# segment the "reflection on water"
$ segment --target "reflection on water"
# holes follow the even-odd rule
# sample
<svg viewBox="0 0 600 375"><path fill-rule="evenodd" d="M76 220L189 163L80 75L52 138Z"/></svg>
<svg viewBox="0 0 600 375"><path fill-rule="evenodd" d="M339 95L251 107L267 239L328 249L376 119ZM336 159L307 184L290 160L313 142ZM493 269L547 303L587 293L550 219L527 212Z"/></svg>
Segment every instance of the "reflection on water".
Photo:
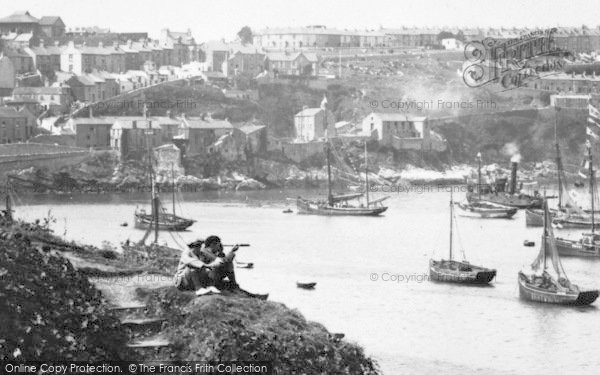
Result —
<svg viewBox="0 0 600 375"><path fill-rule="evenodd" d="M536 257L541 232L540 228L525 228L525 212L521 211L511 220L487 220L459 218L455 247L459 257L462 249L472 263L497 268L498 276L492 287L467 287L427 282L427 260L432 256L448 256L448 193L432 190L422 194L413 192L396 194L388 201L390 208L383 217L325 217L282 213L288 205L295 210L294 202L285 199L300 195L317 196L318 192L279 191L231 193L213 192L184 194L179 212L198 221L188 231L180 233L162 233L161 240L175 246L211 234L219 234L226 243L247 242L253 246L239 250L239 261L255 262L254 270L238 269L240 283L250 290L270 293L272 299L298 309L308 318L322 323L334 332L344 332L349 340L357 341L378 359L386 374L417 373L470 373L480 370L489 373L599 373L600 311L597 307L575 308L545 306L519 301L517 293L517 271ZM138 240L144 232L133 228L133 213L136 206L148 204L146 195L118 195L54 196L27 196L16 215L27 220L46 216L50 208L56 221L52 226L59 235L65 233L68 238L99 245L105 240L116 244L127 239ZM569 258L562 261L571 280L582 286L600 286L600 261ZM296 288L296 281L314 281L319 283L313 292ZM524 239L536 241L536 247L523 247ZM169 197L165 195L165 205L170 207ZM129 227L119 226L128 221Z"/></svg>

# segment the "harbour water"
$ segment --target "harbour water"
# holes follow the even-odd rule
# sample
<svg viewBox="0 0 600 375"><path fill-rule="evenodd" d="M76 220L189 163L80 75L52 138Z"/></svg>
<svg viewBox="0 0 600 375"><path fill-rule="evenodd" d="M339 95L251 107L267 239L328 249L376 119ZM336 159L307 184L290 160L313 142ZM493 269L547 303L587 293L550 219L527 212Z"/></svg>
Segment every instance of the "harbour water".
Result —
<svg viewBox="0 0 600 375"><path fill-rule="evenodd" d="M253 270L237 269L240 284L253 292L270 292L270 299L300 310L308 319L322 323L332 332L343 332L349 340L359 343L377 360L385 374L427 374L480 373L493 374L600 373L600 305L584 308L555 307L524 302L518 299L517 272L533 260L539 249L541 228L525 228L525 213L521 210L512 220L458 218L458 230L455 234L455 255L462 258L461 248L471 263L498 269L497 278L490 287L469 287L428 282L428 261L430 257L448 257L449 193L438 188L393 195L387 202L390 207L383 217L330 217L283 214L283 209L296 206L285 197L316 196L318 192L272 191L225 193L210 192L184 194L180 208L185 216L198 220L187 232L161 234L161 241L174 246L211 234L219 234L225 243L247 242L253 246L239 250L238 260L256 264ZM56 220L52 226L56 233L78 241L100 245L107 240L116 246L127 239L138 240L144 232L133 228L133 209L147 204L147 196L122 193L118 195L47 196L21 196L22 204L17 207L17 217L29 220L47 217L49 209ZM600 287L600 260L569 258L562 262L571 280L583 287ZM313 281L318 283L314 291L298 289L295 281ZM536 247L523 247L524 239L535 241ZM465 193L456 193L455 197L462 199ZM128 221L127 228L119 225Z"/></svg>

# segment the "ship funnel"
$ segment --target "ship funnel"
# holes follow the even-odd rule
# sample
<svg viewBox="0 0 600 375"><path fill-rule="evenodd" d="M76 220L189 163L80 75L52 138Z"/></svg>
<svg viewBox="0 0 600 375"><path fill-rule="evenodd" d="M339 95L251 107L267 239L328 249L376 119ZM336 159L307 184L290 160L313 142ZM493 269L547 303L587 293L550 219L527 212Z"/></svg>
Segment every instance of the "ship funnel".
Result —
<svg viewBox="0 0 600 375"><path fill-rule="evenodd" d="M517 182L517 176L518 162L514 161L512 163L511 177L509 191L510 194L515 194L516 190Z"/></svg>

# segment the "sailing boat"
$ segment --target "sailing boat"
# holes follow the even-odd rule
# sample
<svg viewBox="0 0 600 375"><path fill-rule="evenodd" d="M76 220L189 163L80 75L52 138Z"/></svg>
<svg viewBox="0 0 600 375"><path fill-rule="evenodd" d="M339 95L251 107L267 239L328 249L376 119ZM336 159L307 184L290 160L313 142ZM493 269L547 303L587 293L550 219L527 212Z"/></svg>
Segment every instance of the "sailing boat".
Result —
<svg viewBox="0 0 600 375"><path fill-rule="evenodd" d="M471 284L487 284L492 281L496 274L496 270L478 266L472 265L465 260L459 261L453 259L453 207L454 205L452 192L451 190L450 209L450 229L449 252L449 260L438 260L430 259L429 264L429 271L431 280L443 282L449 282Z"/></svg>
<svg viewBox="0 0 600 375"><path fill-rule="evenodd" d="M577 240L566 239L560 238L556 238L556 246L560 255L566 256L589 257L600 257L600 234L595 232L595 212L594 208L596 187L595 189L595 170L593 169L593 165L591 145L588 140L586 144L588 153L588 159L586 163L588 167L589 174L588 176L590 180L589 189L591 204L591 232L587 233L582 233L581 238Z"/></svg>
<svg viewBox="0 0 600 375"><path fill-rule="evenodd" d="M478 161L478 180L477 189L478 199L471 202L458 203L456 204L460 211L459 215L461 216L483 218L510 218L517 213L517 208L506 206L499 204L485 201L481 199L481 154L477 153Z"/></svg>
<svg viewBox="0 0 600 375"><path fill-rule="evenodd" d="M568 194L568 185L562 162L561 154L556 131L556 123L555 125L555 141L558 188L558 210L549 210L553 224L558 225L563 228L589 228L593 223L593 217L578 206ZM528 209L526 212L526 226L543 226L543 210L539 209ZM592 200L595 195L591 194ZM591 154L588 156L591 158Z"/></svg>
<svg viewBox="0 0 600 375"><path fill-rule="evenodd" d="M531 265L531 273L527 274L521 270L518 274L519 292L521 298L531 301L546 303L572 305L587 305L592 303L598 298L599 294L598 290L581 291L577 285L571 283L567 276L561 263L552 228L551 219L547 205L547 201L544 201L544 232L542 236L542 243L539 254ZM552 264L551 268L547 267L549 259ZM550 272L556 273L552 276Z"/></svg>
<svg viewBox="0 0 600 375"><path fill-rule="evenodd" d="M334 196L332 193L331 170L331 162L330 164L331 153L329 140L327 138L326 143L327 169L328 177L328 196L327 201L311 201L300 197L296 198L298 214L309 214L331 216L377 216L386 211L388 207L385 206L381 203L389 197L385 197L372 201L369 198L368 175L367 158L367 147L366 140L364 145L365 159L365 193L359 193ZM366 202L357 206L347 203L352 200L361 198L364 194Z"/></svg>
<svg viewBox="0 0 600 375"><path fill-rule="evenodd" d="M154 226L156 230L183 231L193 224L195 220L184 218L176 215L175 208L175 183L173 165L171 165L172 193L172 213L167 213L160 203L160 199L156 185L156 176L152 167L151 154L148 148L148 160L149 176L151 187L151 213L147 213L145 209L136 210L134 214L135 223L135 227L141 229L148 229Z"/></svg>
<svg viewBox="0 0 600 375"><path fill-rule="evenodd" d="M469 203L487 202L515 208L524 208L541 207L541 203L542 199L537 194L533 196L517 192L517 176L518 158L511 159L511 178L508 184L508 192L505 187L507 183L506 178L497 179L494 186L487 184L483 185L481 182L481 173L479 167L478 180L478 185L475 189L471 183L468 187L469 190L466 196ZM478 163L481 164L481 154L478 152Z"/></svg>

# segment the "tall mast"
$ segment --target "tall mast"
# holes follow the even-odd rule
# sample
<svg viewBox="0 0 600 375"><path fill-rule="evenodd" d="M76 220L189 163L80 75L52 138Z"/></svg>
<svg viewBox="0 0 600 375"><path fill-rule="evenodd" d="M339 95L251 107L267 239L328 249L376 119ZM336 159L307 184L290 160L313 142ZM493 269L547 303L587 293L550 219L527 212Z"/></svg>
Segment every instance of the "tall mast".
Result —
<svg viewBox="0 0 600 375"><path fill-rule="evenodd" d="M556 162L558 174L558 188L559 192L558 197L558 206L560 210L562 207L562 196L563 192L562 179L562 164L557 134L557 128L558 116L556 116L554 127L555 146L556 150Z"/></svg>
<svg viewBox="0 0 600 375"><path fill-rule="evenodd" d="M477 155L478 163L478 182L477 187L478 195L478 199L481 199L481 162L482 157L480 152L479 151Z"/></svg>
<svg viewBox="0 0 600 375"><path fill-rule="evenodd" d="M451 189L450 210L450 223L449 244L449 260L452 260L453 234L453 189Z"/></svg>
<svg viewBox="0 0 600 375"><path fill-rule="evenodd" d="M368 161L367 146L367 142L366 139L364 144L365 162L365 185L366 199L366 203L367 209L369 206L369 191L368 172Z"/></svg>
<svg viewBox="0 0 600 375"><path fill-rule="evenodd" d="M589 142L587 145L589 161L589 171L590 181L589 185L591 205L592 230L593 234L595 230L595 217L594 213L595 209L594 204L595 180L595 174L593 169L592 152L591 145Z"/></svg>
<svg viewBox="0 0 600 375"><path fill-rule="evenodd" d="M149 229L151 229L154 223L154 243L158 243L159 221L159 197L157 191L155 178L154 171L152 167L152 158L151 151L150 142L148 138L153 136L153 131L151 122L147 121L148 128L145 130L147 146L148 156L148 164L151 187L151 191L152 199L151 197L152 220ZM146 119L145 112L145 105L144 108L144 116Z"/></svg>
<svg viewBox="0 0 600 375"><path fill-rule="evenodd" d="M333 206L333 200L331 182L331 176L330 155L330 146L329 141L327 138L326 145L327 163L328 183L328 202L329 206Z"/></svg>
<svg viewBox="0 0 600 375"><path fill-rule="evenodd" d="M171 163L171 169L172 187L172 197L173 215L175 215L175 183L174 170L173 163Z"/></svg>
<svg viewBox="0 0 600 375"><path fill-rule="evenodd" d="M543 270L546 271L547 265L547 260L546 253L548 234L548 210L547 201L544 197L544 204L543 202L544 210L544 219L543 221L544 225L544 229L542 241L543 261Z"/></svg>

